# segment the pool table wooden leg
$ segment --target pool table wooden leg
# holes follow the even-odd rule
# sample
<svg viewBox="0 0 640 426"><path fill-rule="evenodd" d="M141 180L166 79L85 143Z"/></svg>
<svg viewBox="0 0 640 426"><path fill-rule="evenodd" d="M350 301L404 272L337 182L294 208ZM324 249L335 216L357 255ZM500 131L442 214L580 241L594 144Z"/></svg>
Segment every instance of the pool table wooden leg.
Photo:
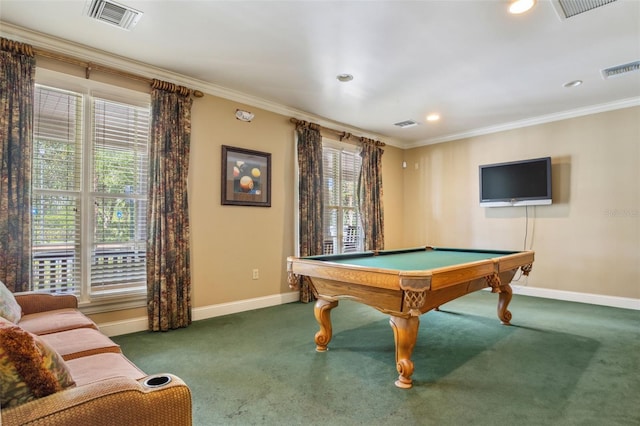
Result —
<svg viewBox="0 0 640 426"><path fill-rule="evenodd" d="M321 329L315 334L316 351L323 352L328 350L327 346L332 337L332 328L330 315L330 311L338 305L338 301L329 301L321 299L318 299L314 308L314 315Z"/></svg>
<svg viewBox="0 0 640 426"><path fill-rule="evenodd" d="M502 323L502 324L509 325L512 318L512 313L508 310L508 306L512 298L512 289L509 284L513 278L516 270L512 270L498 274L494 274L491 276L487 277L487 282L492 288L492 292L499 293L499 298L498 303L497 314Z"/></svg>
<svg viewBox="0 0 640 426"><path fill-rule="evenodd" d="M413 316L406 318L390 316L390 324L393 330L396 350L396 366L399 376L395 383L396 386L402 388L412 388L412 383L411 375L414 373L414 364L411 357L417 338L419 326L419 316Z"/></svg>
<svg viewBox="0 0 640 426"><path fill-rule="evenodd" d="M507 309L510 302L512 298L512 290L509 284L502 286L498 288L499 296L497 314L502 323L502 324L509 325L512 318L512 313Z"/></svg>

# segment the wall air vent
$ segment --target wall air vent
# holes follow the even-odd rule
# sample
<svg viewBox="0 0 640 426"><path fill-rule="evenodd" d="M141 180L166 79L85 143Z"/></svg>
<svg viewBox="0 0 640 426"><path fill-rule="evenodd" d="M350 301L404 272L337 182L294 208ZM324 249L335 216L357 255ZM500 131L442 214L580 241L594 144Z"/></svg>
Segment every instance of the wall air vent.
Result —
<svg viewBox="0 0 640 426"><path fill-rule="evenodd" d="M620 65L602 70L602 74L605 79L622 75L623 74L640 70L640 61L636 61L622 65Z"/></svg>
<svg viewBox="0 0 640 426"><path fill-rule="evenodd" d="M139 21L143 14L142 12L136 10L109 0L89 0L85 9L87 16L94 18L98 20L130 31Z"/></svg>
<svg viewBox="0 0 640 426"><path fill-rule="evenodd" d="M407 128L415 126L418 124L416 121L412 120L406 120L400 122L394 123L394 125L403 128Z"/></svg>

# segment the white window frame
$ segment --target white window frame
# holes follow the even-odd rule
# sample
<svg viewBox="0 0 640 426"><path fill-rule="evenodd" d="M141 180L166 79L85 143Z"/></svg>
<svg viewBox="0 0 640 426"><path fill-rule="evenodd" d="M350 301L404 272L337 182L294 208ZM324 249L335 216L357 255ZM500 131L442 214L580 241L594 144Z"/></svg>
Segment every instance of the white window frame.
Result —
<svg viewBox="0 0 640 426"><path fill-rule="evenodd" d="M92 236L92 230L94 225L93 210L91 205L92 196L85 196L82 200L81 221L82 225L80 246L82 251L81 257L84 261L81 267L81 288L78 297L80 307L84 313L94 313L133 308L146 306L146 286L125 287L109 292L91 293L91 271L89 265L91 260ZM91 98L98 98L150 109L150 97L149 93L140 92L91 80L83 79L66 74L40 68L36 68L36 84L79 93L86 97L83 107L83 150L92 150L92 134L93 126L88 121L92 119L92 105ZM92 164L90 155L83 155L82 172L82 191L91 194L90 185Z"/></svg>

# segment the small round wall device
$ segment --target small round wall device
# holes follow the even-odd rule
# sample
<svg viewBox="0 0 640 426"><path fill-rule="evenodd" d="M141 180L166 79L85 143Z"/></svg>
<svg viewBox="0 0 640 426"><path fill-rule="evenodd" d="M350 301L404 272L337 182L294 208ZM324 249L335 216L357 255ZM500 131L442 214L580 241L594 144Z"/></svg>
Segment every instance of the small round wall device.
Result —
<svg viewBox="0 0 640 426"><path fill-rule="evenodd" d="M235 115L237 119L242 121L249 122L254 118L254 114L250 112L238 109L237 109L235 113Z"/></svg>

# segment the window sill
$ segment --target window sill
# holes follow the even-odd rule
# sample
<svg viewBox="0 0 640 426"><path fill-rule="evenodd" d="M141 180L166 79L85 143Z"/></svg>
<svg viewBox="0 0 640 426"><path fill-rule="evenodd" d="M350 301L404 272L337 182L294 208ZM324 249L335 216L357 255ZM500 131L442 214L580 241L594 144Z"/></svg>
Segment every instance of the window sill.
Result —
<svg viewBox="0 0 640 426"><path fill-rule="evenodd" d="M142 293L134 293L114 295L107 295L93 296L91 302L79 302L79 308L82 313L87 314L94 314L129 309L142 308L147 306L147 297L146 292Z"/></svg>

